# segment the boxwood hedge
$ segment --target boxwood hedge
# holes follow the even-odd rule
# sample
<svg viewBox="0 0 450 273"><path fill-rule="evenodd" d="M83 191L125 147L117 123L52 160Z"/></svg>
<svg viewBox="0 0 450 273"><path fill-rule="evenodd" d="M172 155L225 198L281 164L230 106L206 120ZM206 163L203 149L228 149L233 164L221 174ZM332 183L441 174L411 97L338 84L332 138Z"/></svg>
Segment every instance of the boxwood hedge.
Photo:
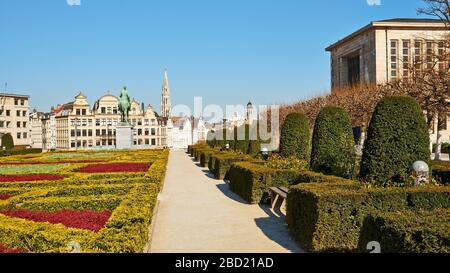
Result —
<svg viewBox="0 0 450 273"><path fill-rule="evenodd" d="M309 127L309 123L308 119L304 114L298 113L290 113L286 118L281 131L280 144L280 155L283 157L294 157L299 159L308 161L309 163L311 152L311 137Z"/></svg>

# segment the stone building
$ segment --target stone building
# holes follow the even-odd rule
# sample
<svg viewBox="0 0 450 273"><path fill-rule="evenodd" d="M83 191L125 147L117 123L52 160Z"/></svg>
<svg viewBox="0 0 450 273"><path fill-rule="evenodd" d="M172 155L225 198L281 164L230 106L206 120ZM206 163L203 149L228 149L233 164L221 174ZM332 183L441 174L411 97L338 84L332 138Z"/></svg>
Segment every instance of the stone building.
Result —
<svg viewBox="0 0 450 273"><path fill-rule="evenodd" d="M208 125L204 122L202 118L194 118L194 124L192 124L192 118L188 117L174 117L170 120L174 123L171 127L171 148L176 150L185 149L190 145L200 142L205 142L209 131Z"/></svg>
<svg viewBox="0 0 450 273"><path fill-rule="evenodd" d="M50 113L45 113L43 118L42 119L42 147L43 151L49 151L56 150L57 145L56 134L56 114L54 109L52 109Z"/></svg>
<svg viewBox="0 0 450 273"><path fill-rule="evenodd" d="M109 93L97 100L91 109L86 96L82 93L76 96L74 101L63 105L59 105L54 111L56 123L56 149L61 150L70 150L96 148L114 148L116 144L116 128L120 121L121 117L118 109L119 99L115 96ZM151 106L145 107L133 99L129 116L130 122L133 126L134 144L137 148L159 148L167 146L167 119L161 117L153 111Z"/></svg>
<svg viewBox="0 0 450 273"><path fill-rule="evenodd" d="M431 64L434 53L444 51L444 40L450 33L443 22L439 20L423 19L393 19L391 20L375 21L333 44L326 49L331 53L331 83L333 92L338 92L340 87L359 84L378 83L384 83L410 77L410 69L413 64L427 69ZM439 68L444 68L446 64L439 64Z"/></svg>
<svg viewBox="0 0 450 273"><path fill-rule="evenodd" d="M450 36L450 31L442 21L429 19L393 19L391 20L375 21L333 44L326 49L331 53L331 82L333 94L339 94L340 88L352 85L365 84L381 84L411 77L411 71L419 71L423 69L449 69L450 64L440 60L436 56L443 55L447 49L444 41ZM430 131L430 138L432 143L445 142L450 143L450 114L447 118L447 129L438 131L438 119L435 120Z"/></svg>
<svg viewBox="0 0 450 273"><path fill-rule="evenodd" d="M0 93L0 143L1 141L1 136L5 134L11 134L12 137L16 146L30 146L29 123L29 96L24 95Z"/></svg>
<svg viewBox="0 0 450 273"><path fill-rule="evenodd" d="M45 114L41 112L35 110L30 114L29 121L29 129L30 141L30 145L32 148L41 149L43 148L43 119L45 118Z"/></svg>

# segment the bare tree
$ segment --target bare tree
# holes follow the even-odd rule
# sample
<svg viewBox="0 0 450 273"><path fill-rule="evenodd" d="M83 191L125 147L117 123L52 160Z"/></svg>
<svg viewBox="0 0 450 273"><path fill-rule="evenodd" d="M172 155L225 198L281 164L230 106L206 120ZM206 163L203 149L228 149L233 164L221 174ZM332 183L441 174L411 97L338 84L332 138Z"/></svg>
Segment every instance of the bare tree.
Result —
<svg viewBox="0 0 450 273"><path fill-rule="evenodd" d="M418 9L418 13L421 14L427 15L439 18L450 28L450 1L448 0L422 0L426 3L426 7Z"/></svg>

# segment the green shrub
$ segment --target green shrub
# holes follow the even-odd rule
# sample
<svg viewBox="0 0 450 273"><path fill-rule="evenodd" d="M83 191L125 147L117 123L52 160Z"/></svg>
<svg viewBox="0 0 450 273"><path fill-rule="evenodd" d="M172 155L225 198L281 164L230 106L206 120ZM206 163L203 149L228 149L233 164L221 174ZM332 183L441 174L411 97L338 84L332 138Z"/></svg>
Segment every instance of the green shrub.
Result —
<svg viewBox="0 0 450 273"><path fill-rule="evenodd" d="M347 181L342 182L301 184L291 187L287 200L287 222L290 230L296 239L307 251L318 252L352 252L357 250L362 225L366 216L374 210L378 210L386 212L393 212L407 210L418 210L444 208L450 208L450 187L397 188L366 188L363 183Z"/></svg>
<svg viewBox="0 0 450 273"><path fill-rule="evenodd" d="M287 158L291 157L300 159L305 160L309 162L311 153L311 142L310 137L309 123L308 119L305 115L298 113L292 113L287 116L284 123L281 131L280 146L280 152L281 156Z"/></svg>
<svg viewBox="0 0 450 273"><path fill-rule="evenodd" d="M356 158L352 125L349 115L343 109L335 107L324 107L321 111L315 123L312 143L311 167L316 171L347 178L353 177Z"/></svg>
<svg viewBox="0 0 450 273"><path fill-rule="evenodd" d="M236 162L253 160L249 157L244 155L242 155L232 152L221 154L214 156L214 163L213 172L214 176L218 179L224 179L232 164Z"/></svg>
<svg viewBox="0 0 450 273"><path fill-rule="evenodd" d="M367 252L366 247L369 242L376 241L380 243L381 247L381 252L386 253L450 253L450 222L447 220L450 219L450 209L440 209L433 211L424 211L416 212L408 211L385 213L387 212L373 212L366 217L362 228L358 247L360 252Z"/></svg>
<svg viewBox="0 0 450 273"><path fill-rule="evenodd" d="M13 149L14 147L14 141L12 135L8 133L3 135L1 141L2 145L1 143L2 148L4 147L8 150Z"/></svg>
<svg viewBox="0 0 450 273"><path fill-rule="evenodd" d="M200 154L200 165L203 167L207 167L210 159L211 155L215 154L218 151L214 149L209 149L211 150L203 150Z"/></svg>
<svg viewBox="0 0 450 273"><path fill-rule="evenodd" d="M237 126L234 130L234 150L240 152L246 155L249 149L249 129L250 131L249 125L244 125L243 127L237 128Z"/></svg>
<svg viewBox="0 0 450 273"><path fill-rule="evenodd" d="M433 176L437 181L438 182L445 185L449 185L450 183L450 162L435 162L437 161L433 162L433 168L432 172Z"/></svg>
<svg viewBox="0 0 450 273"><path fill-rule="evenodd" d="M211 130L209 132L208 130L207 137L207 141L206 141L208 146L212 148L214 148L216 145L217 140L216 139L215 131Z"/></svg>
<svg viewBox="0 0 450 273"><path fill-rule="evenodd" d="M426 162L431 166L430 143L429 132L425 118L419 105L414 98L403 96L394 96L392 97L386 97L380 101L375 110L368 130L368 137L366 142L361 165L360 175L365 180L380 185L385 185L391 182L402 182L400 177L408 177L411 165L416 161L420 160Z"/></svg>
<svg viewBox="0 0 450 273"><path fill-rule="evenodd" d="M228 173L227 176L230 182L230 189L234 192L242 197L243 199L252 204L257 204L267 202L269 195L269 188L271 187L288 186L295 182L298 172L286 170L273 169L263 165L263 163L247 162L239 162L233 164Z"/></svg>

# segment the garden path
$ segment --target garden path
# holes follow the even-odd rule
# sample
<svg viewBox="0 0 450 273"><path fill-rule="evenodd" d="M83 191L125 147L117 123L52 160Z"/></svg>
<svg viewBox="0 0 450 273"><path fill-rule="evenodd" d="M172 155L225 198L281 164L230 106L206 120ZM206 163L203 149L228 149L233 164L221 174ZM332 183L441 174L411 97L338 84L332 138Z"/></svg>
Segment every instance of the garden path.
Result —
<svg viewBox="0 0 450 273"><path fill-rule="evenodd" d="M145 251L155 253L255 253L303 252L289 235L287 229L284 218L277 215L268 206L250 205L229 190L229 186L223 181L213 179L207 169L201 168L183 151L172 151L170 155L164 188L159 196L159 204L152 229L152 240Z"/></svg>

